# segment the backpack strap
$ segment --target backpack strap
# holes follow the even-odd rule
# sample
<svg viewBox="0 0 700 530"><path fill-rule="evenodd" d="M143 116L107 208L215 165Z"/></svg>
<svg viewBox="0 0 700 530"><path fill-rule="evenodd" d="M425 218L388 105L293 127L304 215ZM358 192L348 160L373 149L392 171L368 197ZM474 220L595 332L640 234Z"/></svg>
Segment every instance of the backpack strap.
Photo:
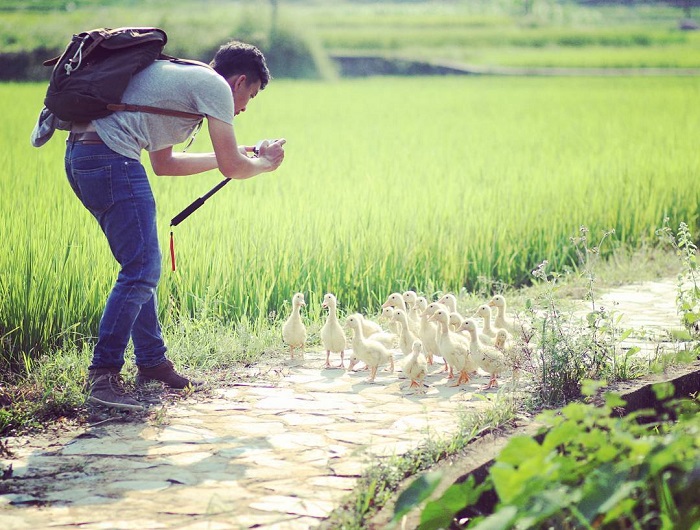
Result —
<svg viewBox="0 0 700 530"><path fill-rule="evenodd" d="M106 106L108 110L114 111L143 112L162 115L184 118L203 120L206 116L202 114L174 110L142 105L121 103L119 104L109 104Z"/></svg>

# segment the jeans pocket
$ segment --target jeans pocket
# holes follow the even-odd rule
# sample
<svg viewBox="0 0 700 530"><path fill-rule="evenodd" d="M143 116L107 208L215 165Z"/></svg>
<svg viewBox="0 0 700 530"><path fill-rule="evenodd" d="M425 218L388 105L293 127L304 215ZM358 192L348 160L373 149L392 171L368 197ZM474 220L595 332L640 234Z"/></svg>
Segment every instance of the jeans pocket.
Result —
<svg viewBox="0 0 700 530"><path fill-rule="evenodd" d="M94 214L102 214L114 204L111 166L103 166L98 168L84 170L74 169L73 173L76 183L80 190L80 197L84 205Z"/></svg>

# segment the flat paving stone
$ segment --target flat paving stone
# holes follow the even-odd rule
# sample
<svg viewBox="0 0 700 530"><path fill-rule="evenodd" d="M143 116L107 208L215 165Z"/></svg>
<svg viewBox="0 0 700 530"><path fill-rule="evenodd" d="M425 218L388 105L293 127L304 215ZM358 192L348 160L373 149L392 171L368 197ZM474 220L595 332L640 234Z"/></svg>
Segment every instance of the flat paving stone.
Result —
<svg viewBox="0 0 700 530"><path fill-rule="evenodd" d="M109 423L65 433L19 437L7 440L13 455L0 460L4 467L13 464L13 477L2 482L0 497L0 526L5 530L74 526L86 529L115 529L172 528L197 530L259 528L290 530L311 528L322 522L354 487L363 471L372 463L391 456L404 454L427 440L451 437L459 426L461 416L493 406L480 389L488 379L482 373L465 386L451 387L440 358L429 368L424 395L409 392L401 370L402 355L397 352L396 372L380 370L374 383L367 383L368 372L324 368L325 352L307 351L303 362L285 360L276 384L243 383L213 390L206 399L188 398L167 406L164 420L139 423ZM625 347L639 346L649 350L660 347L654 340L681 326L675 307L676 281L670 280L620 287L600 297L597 303L622 315L623 325L646 330L627 339ZM500 387L509 387L509 379L503 376ZM579 316L588 310L583 303Z"/></svg>

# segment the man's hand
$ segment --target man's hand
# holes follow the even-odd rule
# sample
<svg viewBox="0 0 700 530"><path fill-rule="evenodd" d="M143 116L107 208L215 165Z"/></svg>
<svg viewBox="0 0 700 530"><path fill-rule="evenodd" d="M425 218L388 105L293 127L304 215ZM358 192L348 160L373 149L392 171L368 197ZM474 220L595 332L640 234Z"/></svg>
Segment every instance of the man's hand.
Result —
<svg viewBox="0 0 700 530"><path fill-rule="evenodd" d="M265 140L261 141L256 145L257 155L259 159L266 161L269 166L268 171L273 171L279 167L284 158L284 149L283 147L286 142L286 139L278 139L273 141Z"/></svg>

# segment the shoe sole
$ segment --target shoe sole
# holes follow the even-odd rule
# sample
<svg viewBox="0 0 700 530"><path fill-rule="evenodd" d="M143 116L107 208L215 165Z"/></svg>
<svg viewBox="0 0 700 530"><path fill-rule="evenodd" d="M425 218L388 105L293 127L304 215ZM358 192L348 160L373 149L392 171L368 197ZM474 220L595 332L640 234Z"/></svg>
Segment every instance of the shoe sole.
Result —
<svg viewBox="0 0 700 530"><path fill-rule="evenodd" d="M125 410L140 411L144 411L145 407L141 405L133 405L121 403L107 402L95 397L91 396L87 399L90 402L102 405L107 407Z"/></svg>

